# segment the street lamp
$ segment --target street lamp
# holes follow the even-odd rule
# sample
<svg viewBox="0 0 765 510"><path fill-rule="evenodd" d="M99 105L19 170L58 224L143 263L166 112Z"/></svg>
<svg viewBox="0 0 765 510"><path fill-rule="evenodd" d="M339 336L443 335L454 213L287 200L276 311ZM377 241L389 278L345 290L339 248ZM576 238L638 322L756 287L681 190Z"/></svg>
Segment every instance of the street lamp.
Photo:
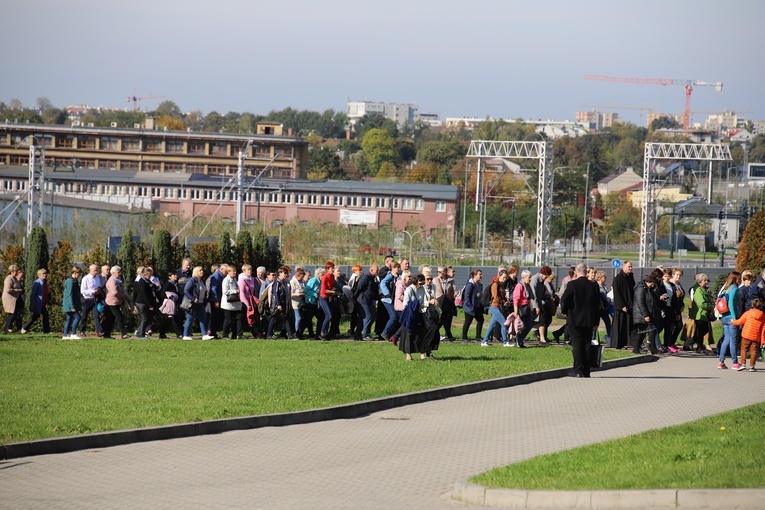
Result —
<svg viewBox="0 0 765 510"><path fill-rule="evenodd" d="M409 258L411 262L414 262L412 255L413 243L413 237L418 234L427 232L424 230L419 230L413 233L411 233L406 230L402 230L402 232L408 235L410 240L409 251Z"/></svg>
<svg viewBox="0 0 765 510"><path fill-rule="evenodd" d="M585 186L583 221L582 245L583 255L583 261L585 261L587 256L586 238L587 224L586 220L587 214L587 203L589 192L588 193L589 181L589 176L590 162L587 165L587 173L584 175L586 179Z"/></svg>
<svg viewBox="0 0 765 510"><path fill-rule="evenodd" d="M266 227L268 214L275 211L274 209L270 209L265 211L263 219L263 229L265 233Z"/></svg>

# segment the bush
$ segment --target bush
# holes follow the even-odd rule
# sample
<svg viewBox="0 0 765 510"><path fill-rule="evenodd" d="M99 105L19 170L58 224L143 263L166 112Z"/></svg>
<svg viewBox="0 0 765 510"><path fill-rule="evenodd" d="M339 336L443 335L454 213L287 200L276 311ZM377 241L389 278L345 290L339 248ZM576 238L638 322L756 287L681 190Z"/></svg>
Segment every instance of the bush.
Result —
<svg viewBox="0 0 765 510"><path fill-rule="evenodd" d="M750 270L757 276L765 266L765 211L760 211L754 215L747 226L740 244L739 245L736 263L736 270L742 272L747 269Z"/></svg>

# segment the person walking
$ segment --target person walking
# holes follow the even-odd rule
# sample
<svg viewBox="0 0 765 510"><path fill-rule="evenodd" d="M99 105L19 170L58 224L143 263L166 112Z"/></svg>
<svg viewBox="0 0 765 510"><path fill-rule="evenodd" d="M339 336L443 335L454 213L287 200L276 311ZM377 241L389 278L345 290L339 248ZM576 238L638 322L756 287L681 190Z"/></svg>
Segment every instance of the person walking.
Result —
<svg viewBox="0 0 765 510"><path fill-rule="evenodd" d="M77 340L82 338L76 334L82 308L79 278L80 274L80 269L76 266L72 268L71 275L64 283L62 301L62 309L66 315L63 331L63 335L62 339L72 339Z"/></svg>
<svg viewBox="0 0 765 510"><path fill-rule="evenodd" d="M561 310L567 316L568 330L571 337L573 356L573 369L567 376L581 378L590 378L591 364L588 353L593 333L597 328L600 320L599 312L600 304L600 291L597 283L588 279L585 274L587 269L585 263L580 263L575 268L575 278L568 283L566 290L561 298Z"/></svg>
<svg viewBox="0 0 765 510"><path fill-rule="evenodd" d="M243 305L242 303L236 268L232 265L227 268L227 276L223 279L221 287L221 302L220 306L224 314L224 320L222 328L222 337L227 338L230 332L232 338L243 339L243 331L241 315Z"/></svg>
<svg viewBox="0 0 765 510"><path fill-rule="evenodd" d="M765 347L765 312L765 302L759 298L754 298L750 304L751 308L747 311L739 318L732 321L732 324L736 326L743 326L742 335L742 339L739 362L736 370L740 371L745 369L745 365L747 350L749 353L749 358L750 362L748 372L756 372L757 346Z"/></svg>
<svg viewBox="0 0 765 510"><path fill-rule="evenodd" d="M742 367L738 362L739 353L738 348L738 326L732 323L741 316L739 308L739 298L737 294L738 288L740 284L740 272L732 271L728 276L718 295L718 299L724 297L727 303L728 311L720 313L720 319L723 326L723 339L718 346L719 361L718 365L718 369L726 369L725 360L726 354L730 353L731 362L733 370L737 370Z"/></svg>
<svg viewBox="0 0 765 510"><path fill-rule="evenodd" d="M101 281L99 274L99 268L97 264L91 264L88 269L88 273L82 279L80 286L80 290L82 298L82 314L79 323L79 336L84 336L88 317L92 311L95 332L98 337L103 336L103 329L101 323L101 315L98 309L98 303L105 296L101 295L101 290L107 281Z"/></svg>
<svg viewBox="0 0 765 510"><path fill-rule="evenodd" d="M516 316L521 318L524 326L523 330L516 336L516 345L520 348L525 348L525 339L530 331L534 320L534 312L531 304L533 293L530 285L531 277L531 272L525 269L521 274L520 281L514 288L512 293L513 309Z"/></svg>
<svg viewBox="0 0 765 510"><path fill-rule="evenodd" d="M18 266L14 264L8 267L9 274L5 278L3 287L2 300L3 308L7 316L4 331L7 333L13 333L13 325L21 322L21 315L23 311L23 287L19 275L20 271Z"/></svg>
<svg viewBox="0 0 765 510"><path fill-rule="evenodd" d="M463 292L463 311L465 315L465 321L463 325L462 336L462 341L469 341L468 334L471 325L474 319L476 323L476 333L474 339L479 340L483 339L481 333L484 321L484 310L481 297L483 293L482 280L482 270L472 270L470 279L467 283Z"/></svg>
<svg viewBox="0 0 765 510"><path fill-rule="evenodd" d="M714 301L708 288L710 280L705 273L698 273L695 277L697 285L693 290L689 312L689 321L693 319L693 331L689 331L684 346L683 350L691 350L694 343L696 352L709 355L710 351L705 348L704 340L711 332L710 315L714 309Z"/></svg>
<svg viewBox="0 0 765 510"><path fill-rule="evenodd" d="M305 320L305 282L304 278L305 274L305 269L299 266L295 271L295 275L290 279L289 284L292 312L294 319L294 326L295 338L302 338L303 323Z"/></svg>
<svg viewBox="0 0 765 510"><path fill-rule="evenodd" d="M42 317L42 330L45 334L50 333L50 328L49 315L47 309L47 305L50 300L50 293L47 282L47 270L42 268L37 270L37 278L34 282L31 290L29 308L32 315L22 327L20 332L23 334L27 333L33 324L38 318Z"/></svg>
<svg viewBox="0 0 765 510"><path fill-rule="evenodd" d="M106 295L105 302L109 312L105 321L104 328L104 338L110 338L115 324L120 332L120 338L126 338L128 337L123 318L122 307L126 300L129 304L130 295L123 289L123 281L121 278L121 266L112 266L110 269L110 277L106 283Z"/></svg>
<svg viewBox="0 0 765 510"><path fill-rule="evenodd" d="M503 311L507 303L505 292L503 290L508 276L506 270L502 269L499 273L497 279L491 283L491 294L492 298L490 308L489 308L491 319L485 335L482 340L481 344L482 348L488 346L489 337L495 324L500 324L500 331L504 347L509 347L512 345L508 342L507 335L507 329L503 326L506 318Z"/></svg>
<svg viewBox="0 0 765 510"><path fill-rule="evenodd" d="M633 265L630 261L626 261L622 266L622 271L615 276L612 284L614 309L614 319L612 327L611 343L611 347L618 349L623 349L629 344L632 330L632 313L635 283L634 276L632 272Z"/></svg>
<svg viewBox="0 0 765 510"><path fill-rule="evenodd" d="M332 319L332 314L330 304L330 298L335 295L335 291L334 262L328 261L325 265L325 274L321 277L321 281L319 295L319 304L324 316L323 321L319 329L319 338L322 340L328 340L330 326Z"/></svg>
<svg viewBox="0 0 765 510"><path fill-rule="evenodd" d="M383 296L381 300L387 312L388 320L380 336L385 340L389 341L391 336L398 330L398 314L394 304L397 280L399 279L400 264L396 262L392 262L387 273L380 283L380 292Z"/></svg>
<svg viewBox="0 0 765 510"><path fill-rule="evenodd" d="M151 278L153 274L152 268L144 267L139 279L134 283L134 302L135 308L139 315L139 322L136 334L136 338L141 339L147 339L147 332L151 325L154 313L158 305Z"/></svg>
<svg viewBox="0 0 765 510"><path fill-rule="evenodd" d="M191 308L185 312L186 318L183 331L183 340L192 340L191 334L191 330L194 318L198 319L203 340L211 340L215 337L208 335L206 308L207 289L203 278L204 274L202 266L195 266L192 272L192 276L187 282L184 288L184 295L191 303Z"/></svg>
<svg viewBox="0 0 765 510"><path fill-rule="evenodd" d="M369 272L361 277L354 293L354 297L361 307L360 314L361 325L357 324L357 328L354 334L354 339L372 341L371 328L376 318L376 307L377 297L379 293L378 267L375 263L369 267Z"/></svg>
<svg viewBox="0 0 765 510"><path fill-rule="evenodd" d="M637 354L641 352L641 345L646 336L649 350L653 354L657 354L659 351L657 347L657 341L659 326L659 322L661 318L661 302L654 291L658 283L656 278L652 273L642 281L637 284L635 288L632 313L634 333L632 336L633 346L632 352Z"/></svg>

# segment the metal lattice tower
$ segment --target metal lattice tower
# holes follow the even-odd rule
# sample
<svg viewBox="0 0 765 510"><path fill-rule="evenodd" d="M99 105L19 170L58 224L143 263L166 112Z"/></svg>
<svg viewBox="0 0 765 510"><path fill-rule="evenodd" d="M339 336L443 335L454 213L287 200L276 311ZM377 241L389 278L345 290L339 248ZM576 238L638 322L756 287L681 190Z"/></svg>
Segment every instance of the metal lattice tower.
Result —
<svg viewBox="0 0 765 510"><path fill-rule="evenodd" d="M720 144L668 143L654 143L646 142L644 152L643 181L643 194L641 204L641 225L639 263L640 267L647 267L651 250L651 240L657 226L656 221L656 210L659 192L664 182L653 171L653 164L657 159L664 160L724 161L732 159L728 145Z"/></svg>
<svg viewBox="0 0 765 510"><path fill-rule="evenodd" d="M466 157L477 158L478 168L476 202L476 208L485 216L485 206L487 195L484 175L483 158L519 159L532 159L537 161L539 178L538 185L538 198L535 264L539 266L547 264L549 256L550 234L550 225L552 214L552 158L553 152L552 143L541 141L498 141L472 140ZM485 231L481 236L481 247L485 252Z"/></svg>
<svg viewBox="0 0 765 510"><path fill-rule="evenodd" d="M27 235L31 235L32 229L36 226L43 227L43 204L44 182L45 156L45 151L43 146L31 145L29 155L29 172L28 195L27 226Z"/></svg>

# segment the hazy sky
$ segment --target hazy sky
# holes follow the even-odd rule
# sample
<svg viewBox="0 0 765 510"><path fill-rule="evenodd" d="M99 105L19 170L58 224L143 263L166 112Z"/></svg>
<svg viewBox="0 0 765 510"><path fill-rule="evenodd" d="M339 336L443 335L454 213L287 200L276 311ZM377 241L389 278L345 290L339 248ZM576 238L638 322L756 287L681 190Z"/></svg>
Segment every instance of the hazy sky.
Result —
<svg viewBox="0 0 765 510"><path fill-rule="evenodd" d="M765 2L758 0L649 0L633 1L503 0L356 1L136 0L125 2L102 0L0 0L0 46L3 50L0 71L0 102L16 98L33 107L38 97L47 96L55 105L80 104L126 108L125 96L165 96L186 111L249 112L263 114L275 109L346 110L346 99L419 104L421 111L439 113L441 118L463 116L572 120L582 105L648 106L667 113L683 113L684 88L585 81L586 74L649 78L691 79L725 83L722 93L709 86L694 88L692 110L752 110L743 117L765 121L765 61L762 43ZM622 110L620 116L640 123L640 110ZM161 99L138 103L145 109L155 108Z"/></svg>

